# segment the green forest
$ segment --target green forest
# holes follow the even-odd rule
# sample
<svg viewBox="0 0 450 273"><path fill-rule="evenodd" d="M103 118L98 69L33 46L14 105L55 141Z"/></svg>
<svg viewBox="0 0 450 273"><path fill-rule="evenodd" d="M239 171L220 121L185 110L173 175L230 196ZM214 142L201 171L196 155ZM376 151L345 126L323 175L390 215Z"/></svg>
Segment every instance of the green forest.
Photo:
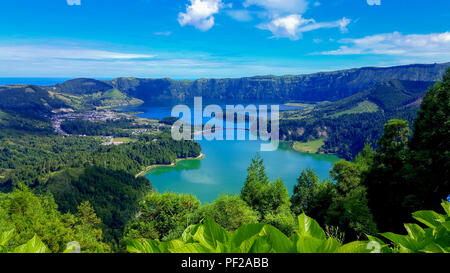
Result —
<svg viewBox="0 0 450 273"><path fill-rule="evenodd" d="M69 136L62 138L55 135L36 135L12 136L0 138L0 169L5 171L1 180L0 188L7 188L21 183L36 186L48 180L49 176L69 168L79 168L91 166L96 166L114 170L121 170L136 175L148 166L155 164L169 164L178 158L196 157L200 155L202 149L198 143L191 141L174 141L166 132L155 135L141 135L136 141L122 145L100 145L104 140L94 137L83 137Z"/></svg>
<svg viewBox="0 0 450 273"><path fill-rule="evenodd" d="M317 150L322 153L335 154L342 158L352 160L364 147L369 142L376 149L378 139L382 136L384 124L393 119L400 119L408 121L412 131L422 98L433 83L431 82L391 80L391 81L377 84L373 87L337 101L317 103L314 107L310 106L300 110L283 113L280 122L280 134L282 139L286 141L295 141L294 145L309 144L319 140L325 142Z"/></svg>
<svg viewBox="0 0 450 273"><path fill-rule="evenodd" d="M320 181L312 169L304 169L299 175L291 197L282 180L269 181L262 158L256 154L247 170L247 176L238 195L221 195L214 202L203 204L193 195L155 192L149 180L135 175L146 167L155 164L170 164L178 158L197 157L201 152L200 144L192 141L175 141L165 134L140 136L137 141L117 146L102 146L95 137L64 137L29 135L0 138L1 187L0 200L0 253L65 253L74 251L73 241L78 242L83 253L123 252L140 253L410 253L450 253L450 187L449 183L450 157L450 68L442 80L428 89L414 122L396 118L386 120L379 138L373 143L363 140L362 149L350 160L343 159L335 164L330 172L332 181Z"/></svg>

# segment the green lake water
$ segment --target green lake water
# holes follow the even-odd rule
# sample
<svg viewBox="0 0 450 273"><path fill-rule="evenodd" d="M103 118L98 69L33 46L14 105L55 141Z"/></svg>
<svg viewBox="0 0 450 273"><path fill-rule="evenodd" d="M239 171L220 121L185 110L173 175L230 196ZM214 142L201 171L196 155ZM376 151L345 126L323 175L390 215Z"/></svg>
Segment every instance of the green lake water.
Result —
<svg viewBox="0 0 450 273"><path fill-rule="evenodd" d="M259 152L259 142L253 141L206 141L201 141L202 151L206 156L200 160L182 160L174 167L158 167L153 169L147 174L147 178L151 181L154 188L161 192L170 191L180 193L192 193L203 202L210 202L214 200L222 193L236 194L240 192L246 177L247 169L256 153L260 154L264 160L267 173L270 180L281 178L291 194L297 178L303 169L310 168L314 170L321 179L329 179L329 172L333 164L340 159L331 155L304 154L292 150L284 143L277 151L269 152Z"/></svg>

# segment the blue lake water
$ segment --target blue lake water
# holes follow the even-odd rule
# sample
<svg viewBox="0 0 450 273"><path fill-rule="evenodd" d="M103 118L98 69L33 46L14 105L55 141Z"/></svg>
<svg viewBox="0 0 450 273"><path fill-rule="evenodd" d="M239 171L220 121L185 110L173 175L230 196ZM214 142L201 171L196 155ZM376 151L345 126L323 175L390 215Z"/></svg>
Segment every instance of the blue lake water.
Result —
<svg viewBox="0 0 450 273"><path fill-rule="evenodd" d="M281 178L291 194L296 181L302 170L309 168L313 169L321 179L329 179L329 172L335 162L339 160L336 156L328 155L305 154L291 150L286 143L281 143L279 148L275 151L261 153L260 148L262 141L236 140L232 141L206 140L199 140L206 158L199 160L182 160L174 167L159 167L153 169L145 176L152 182L153 188L160 192L192 193L203 202L213 202L221 193L239 194L242 187L252 158L258 153L262 156L270 180ZM151 103L127 109L142 112L139 116L159 119L170 116L173 103L159 103ZM282 110L290 109L283 106ZM225 101L218 104L224 105Z"/></svg>

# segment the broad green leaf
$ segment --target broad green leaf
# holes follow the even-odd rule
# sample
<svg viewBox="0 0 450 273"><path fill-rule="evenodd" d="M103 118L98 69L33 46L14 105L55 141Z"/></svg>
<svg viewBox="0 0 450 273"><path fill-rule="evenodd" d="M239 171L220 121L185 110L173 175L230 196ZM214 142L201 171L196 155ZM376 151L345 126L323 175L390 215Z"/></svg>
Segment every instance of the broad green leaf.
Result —
<svg viewBox="0 0 450 273"><path fill-rule="evenodd" d="M177 239L166 243L167 244L167 248L170 252L170 249L175 249L183 247L186 244L181 240Z"/></svg>
<svg viewBox="0 0 450 273"><path fill-rule="evenodd" d="M127 249L128 252L133 253L163 253L161 250L159 244L161 243L156 241L143 239L135 239L137 240L132 240L128 241L126 245Z"/></svg>
<svg viewBox="0 0 450 273"><path fill-rule="evenodd" d="M399 247L400 247L411 249L415 247L411 246L408 240L408 236L396 234L389 232L385 233L382 233L381 235L389 240L394 244Z"/></svg>
<svg viewBox="0 0 450 273"><path fill-rule="evenodd" d="M317 253L334 253L341 245L336 239L332 238L329 238L325 241L324 241L320 248L317 249Z"/></svg>
<svg viewBox="0 0 450 273"><path fill-rule="evenodd" d="M212 253L213 251L199 243L188 243L190 244L185 244L178 248L170 249L169 251L172 253Z"/></svg>
<svg viewBox="0 0 450 273"><path fill-rule="evenodd" d="M450 231L450 221L445 221L447 222L442 223L442 226L448 231Z"/></svg>
<svg viewBox="0 0 450 273"><path fill-rule="evenodd" d="M266 242L270 244L272 249L271 252L278 253L289 253L294 251L293 245L290 239L279 230L269 225L259 224L248 224L243 226L237 230L232 234L231 241L231 246L232 252L247 253L251 251L255 252L255 249L261 249L261 246L253 248L256 240L263 238ZM258 241L258 244L260 244L265 241Z"/></svg>
<svg viewBox="0 0 450 273"><path fill-rule="evenodd" d="M255 241L259 236L265 225L263 224L248 224L242 226L235 231L231 236L231 240L230 240L232 252L248 253L252 247Z"/></svg>
<svg viewBox="0 0 450 273"><path fill-rule="evenodd" d="M20 246L16 247L13 252L16 253L44 253L48 252L48 248L45 245L39 238L36 234L34 237L25 244Z"/></svg>
<svg viewBox="0 0 450 273"><path fill-rule="evenodd" d="M249 253L277 253L273 250L272 246L265 237L256 237L251 247L248 252Z"/></svg>
<svg viewBox="0 0 450 273"><path fill-rule="evenodd" d="M450 202L443 201L441 204L441 205L444 209L448 217L450 217Z"/></svg>
<svg viewBox="0 0 450 273"><path fill-rule="evenodd" d="M0 246L4 246L14 235L15 230L13 228L12 230L0 233Z"/></svg>
<svg viewBox="0 0 450 273"><path fill-rule="evenodd" d="M423 238L425 236L425 232L419 225L415 224L404 224L406 231L407 229L408 234L411 238L415 240L419 240Z"/></svg>
<svg viewBox="0 0 450 273"><path fill-rule="evenodd" d="M434 228L438 227L441 223L445 222L445 217L433 211L425 210L423 211L419 211L412 214L415 219L429 227Z"/></svg>
<svg viewBox="0 0 450 273"><path fill-rule="evenodd" d="M370 247L369 242L365 241L356 241L343 245L336 249L336 253L369 253L373 250Z"/></svg>
<svg viewBox="0 0 450 273"><path fill-rule="evenodd" d="M387 233L380 234L384 237L390 240L397 246L411 251L416 252L420 251L429 241L429 240L422 239L418 240L406 235L400 235L389 232Z"/></svg>
<svg viewBox="0 0 450 273"><path fill-rule="evenodd" d="M319 250L325 242L325 240L323 240L316 238L308 236L299 236L296 247L298 253L319 253Z"/></svg>
<svg viewBox="0 0 450 273"><path fill-rule="evenodd" d="M202 225L198 227L198 228L193 237L193 239L209 249L217 249L219 243L225 244L229 239L229 235L227 231L215 222L211 218L207 217Z"/></svg>
<svg viewBox="0 0 450 273"><path fill-rule="evenodd" d="M435 243L431 243L427 245L422 249L421 248L421 252L430 253L449 253L446 250L439 245Z"/></svg>
<svg viewBox="0 0 450 273"><path fill-rule="evenodd" d="M288 237L279 230L274 227L269 225L265 225L260 234L261 235L265 237L268 242L272 245L273 252L276 253L289 253L294 251L294 247L292 243Z"/></svg>
<svg viewBox="0 0 450 273"><path fill-rule="evenodd" d="M378 250L377 247L381 248L379 249L381 253L392 253L392 251L387 244L380 239L376 237L368 235L365 236L369 239L369 245L372 241L372 244L367 246L371 249L371 253L378 253L377 250ZM378 246L376 245L377 243L378 245Z"/></svg>
<svg viewBox="0 0 450 273"><path fill-rule="evenodd" d="M74 252L76 248L76 246L74 245L69 247L68 247L62 252L65 254L69 254Z"/></svg>
<svg viewBox="0 0 450 273"><path fill-rule="evenodd" d="M201 224L202 223L195 225L191 225L186 228L182 235L182 239L184 243L194 243L194 241L193 237L195 234L197 230Z"/></svg>
<svg viewBox="0 0 450 273"><path fill-rule="evenodd" d="M313 237L319 239L325 240L326 236L325 237L325 233L318 223L313 219L307 216L303 213L298 217L299 227L299 235L302 236L308 236Z"/></svg>

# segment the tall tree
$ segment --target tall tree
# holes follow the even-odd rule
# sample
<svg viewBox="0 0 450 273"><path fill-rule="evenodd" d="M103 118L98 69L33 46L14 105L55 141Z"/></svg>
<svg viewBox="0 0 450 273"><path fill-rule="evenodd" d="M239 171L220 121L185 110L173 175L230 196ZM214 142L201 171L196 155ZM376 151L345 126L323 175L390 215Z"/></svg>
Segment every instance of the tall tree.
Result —
<svg viewBox="0 0 450 273"><path fill-rule="evenodd" d="M192 224L196 224L200 222L200 220L205 218L210 217L227 230L232 232L244 224L245 224L258 222L259 216L257 212L253 210L237 195L227 195L225 194L218 197L213 203L204 205L195 213L195 217L191 218Z"/></svg>
<svg viewBox="0 0 450 273"><path fill-rule="evenodd" d="M383 136L378 142L378 147L373 162L372 166L364 178L364 184L367 188L369 206L373 213L375 221L378 225L381 231L390 230L401 231L403 228L401 223L408 220L410 214L404 204L406 196L410 196L410 188L404 176L410 171L408 141L410 134L408 122L406 121L394 119L385 124Z"/></svg>
<svg viewBox="0 0 450 273"><path fill-rule="evenodd" d="M408 220L408 216L415 210L424 209L438 209L441 200L445 199L450 192L449 178L450 160L450 68L444 76L442 82L438 82L426 93L417 118L414 124L414 133L412 139L408 143L409 130L405 121L394 120L386 124L384 134L379 143L373 165L365 179L365 183L368 189L369 204L373 211L375 219L382 231L389 230L400 232L403 228L401 223Z"/></svg>
<svg viewBox="0 0 450 273"><path fill-rule="evenodd" d="M346 239L358 239L364 236L364 234L374 234L378 231L368 204L366 187L361 184L362 170L358 164L342 160L334 165L333 169L330 173L332 178L336 181L336 193L333 197L333 199L326 217L326 224L331 225L338 226L346 232Z"/></svg>
<svg viewBox="0 0 450 273"><path fill-rule="evenodd" d="M418 203L411 209L439 209L440 200L444 200L450 193L450 86L450 67L444 76L442 81L435 84L427 93L423 100L417 119L414 124L414 132L413 137L409 144L411 152L413 169L409 178L411 182L416 184L417 191L415 193Z"/></svg>
<svg viewBox="0 0 450 273"><path fill-rule="evenodd" d="M245 183L241 191L241 197L251 208L259 213L260 221L272 224L287 234L294 232L295 220L290 210L290 202L288 190L285 186L283 181L279 179L273 182L269 182L264 167L262 158L257 154L252 160Z"/></svg>
<svg viewBox="0 0 450 273"><path fill-rule="evenodd" d="M263 164L263 160L258 153L252 160L251 165L248 167L246 180L242 189L241 190L241 197L249 206L254 207L260 207L261 205L260 203L263 201L261 195L263 191L264 186L268 185L268 178L265 172L265 168Z"/></svg>
<svg viewBox="0 0 450 273"><path fill-rule="evenodd" d="M302 171L301 175L297 178L297 184L294 186L293 193L291 200L292 205L291 206L292 211L297 215L301 214L302 212L306 212L310 207L313 196L314 187L319 183L319 178L312 169L307 169Z"/></svg>
<svg viewBox="0 0 450 273"><path fill-rule="evenodd" d="M127 239L134 238L170 239L179 237L190 222L191 219L200 206L200 202L195 196L188 194L165 193L161 194L156 192L150 192L145 196L144 200L139 203L139 211L132 222L128 224L124 232Z"/></svg>

